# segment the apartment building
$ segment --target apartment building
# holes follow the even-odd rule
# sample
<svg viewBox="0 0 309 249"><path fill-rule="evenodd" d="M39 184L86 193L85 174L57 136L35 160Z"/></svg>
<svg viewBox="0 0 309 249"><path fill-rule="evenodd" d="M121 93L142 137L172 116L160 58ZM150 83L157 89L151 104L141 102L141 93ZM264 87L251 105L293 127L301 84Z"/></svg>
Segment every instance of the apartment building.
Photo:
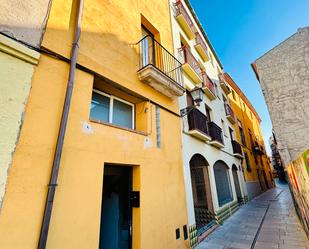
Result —
<svg viewBox="0 0 309 249"><path fill-rule="evenodd" d="M269 141L271 149L271 162L273 169L273 175L274 175L279 178L279 180L284 182L286 181L286 177L283 165L279 151L278 152L278 147L276 137L274 131L271 136Z"/></svg>
<svg viewBox="0 0 309 249"><path fill-rule="evenodd" d="M225 72L224 76L231 90L229 96L229 100L235 115L235 129L236 133L233 135L242 147L243 156L242 169L244 171L245 181L249 199L253 198L262 192L274 186L273 183L271 168L270 162L265 150L265 146L260 126L261 120L258 114L248 99L229 74Z"/></svg>
<svg viewBox="0 0 309 249"><path fill-rule="evenodd" d="M307 109L309 104L308 90L309 74L308 58L309 40L309 27L305 27L297 29L297 32L270 50L252 63L252 67L260 84L269 111L276 137L279 152L281 156L284 166L297 159L309 146L309 129L307 123L309 116Z"/></svg>
<svg viewBox="0 0 309 249"><path fill-rule="evenodd" d="M181 126L178 99L184 92L180 63L172 54L173 48L168 1L133 1L129 0L117 1L71 1L53 0L42 44L42 54L32 79L32 87L26 108L25 117L9 174L9 180L0 216L0 240L2 249L64 248L136 249L189 248L189 235L181 149ZM68 89L73 89L71 96ZM76 68L74 62L77 56Z"/></svg>
<svg viewBox="0 0 309 249"><path fill-rule="evenodd" d="M191 236L191 246L194 247L209 231L214 225L222 222L236 210L247 194L244 183L243 173L241 169L242 152L240 146L233 135L235 132L234 125L236 121L230 105L228 95L230 91L223 76L223 67L206 35L191 6L189 1L172 1L170 6L171 12L175 56L182 64L183 78L185 94L178 99L182 117L183 169L184 173L187 208Z"/></svg>

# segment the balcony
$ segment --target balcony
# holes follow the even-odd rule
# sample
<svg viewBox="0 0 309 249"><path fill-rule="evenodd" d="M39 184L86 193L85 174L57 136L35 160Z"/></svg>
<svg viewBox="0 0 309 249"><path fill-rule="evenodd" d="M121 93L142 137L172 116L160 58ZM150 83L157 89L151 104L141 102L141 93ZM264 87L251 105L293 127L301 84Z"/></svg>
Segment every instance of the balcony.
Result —
<svg viewBox="0 0 309 249"><path fill-rule="evenodd" d="M236 157L241 159L242 158L243 158L241 146L237 141L233 140L231 141L232 143L233 151L233 155Z"/></svg>
<svg viewBox="0 0 309 249"><path fill-rule="evenodd" d="M203 60L205 62L209 60L209 54L207 46L201 36L197 31L195 34L195 48Z"/></svg>
<svg viewBox="0 0 309 249"><path fill-rule="evenodd" d="M264 153L264 152L260 147L258 143L259 142L256 142L252 144L252 150L254 154L259 155L265 154Z"/></svg>
<svg viewBox="0 0 309 249"><path fill-rule="evenodd" d="M177 97L182 96L185 90L182 85L182 72L181 63L159 43L151 36L145 36L142 40L137 43L138 48L140 57L139 60L139 69L137 73L140 80L146 84L147 84L166 96L173 99Z"/></svg>
<svg viewBox="0 0 309 249"><path fill-rule="evenodd" d="M210 122L209 125L209 132L212 139L209 143L210 144L218 148L223 148L224 146L223 138L222 133L222 129L217 125L213 122Z"/></svg>
<svg viewBox="0 0 309 249"><path fill-rule="evenodd" d="M231 91L230 89L226 82L223 74L221 74L219 75L220 85L222 89L225 93L227 96Z"/></svg>
<svg viewBox="0 0 309 249"><path fill-rule="evenodd" d="M236 124L234 123L236 122L234 113L231 107L228 103L224 103L225 111L227 120L228 119L232 124Z"/></svg>
<svg viewBox="0 0 309 249"><path fill-rule="evenodd" d="M190 50L187 46L184 46L179 49L180 60L182 64L182 70L190 77L192 81L196 84L202 83L202 78L200 77L201 73L201 69L198 62L193 55Z"/></svg>
<svg viewBox="0 0 309 249"><path fill-rule="evenodd" d="M204 141L210 141L211 139L209 132L208 123L208 118L200 111L196 108L194 108L190 110L188 114L188 121L189 129L188 133L197 138Z"/></svg>
<svg viewBox="0 0 309 249"><path fill-rule="evenodd" d="M202 86L202 87L204 91L206 96L211 100L217 99L216 98L215 86L214 84L207 74L207 73L203 71L202 74L203 81Z"/></svg>
<svg viewBox="0 0 309 249"><path fill-rule="evenodd" d="M183 30L189 39L191 40L195 37L194 26L194 25L188 13L181 2L182 1L178 1L175 3L176 15L176 19L180 26Z"/></svg>

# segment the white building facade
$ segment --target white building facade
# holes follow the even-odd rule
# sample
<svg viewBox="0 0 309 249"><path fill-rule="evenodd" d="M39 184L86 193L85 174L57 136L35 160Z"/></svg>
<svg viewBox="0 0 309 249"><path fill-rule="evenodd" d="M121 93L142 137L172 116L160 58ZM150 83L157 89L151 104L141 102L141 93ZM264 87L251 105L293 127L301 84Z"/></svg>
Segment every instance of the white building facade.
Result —
<svg viewBox="0 0 309 249"><path fill-rule="evenodd" d="M181 111L183 132L182 138L183 148L183 165L188 216L190 229L191 247L195 246L199 237L203 237L214 225L221 222L232 214L247 195L241 166L242 154L241 148L237 144L234 131L235 118L228 102L229 89L222 75L222 66L188 1L171 1L170 6L175 56L182 64L184 86L187 92L178 100ZM204 91L201 103L197 106L193 99L191 91L199 87Z"/></svg>

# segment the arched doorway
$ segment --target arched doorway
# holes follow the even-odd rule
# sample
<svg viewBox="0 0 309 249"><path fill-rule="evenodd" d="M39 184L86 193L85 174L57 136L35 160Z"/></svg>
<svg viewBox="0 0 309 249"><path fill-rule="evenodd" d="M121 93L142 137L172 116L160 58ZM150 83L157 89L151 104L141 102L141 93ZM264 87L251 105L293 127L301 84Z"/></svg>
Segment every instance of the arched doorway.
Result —
<svg viewBox="0 0 309 249"><path fill-rule="evenodd" d="M195 220L197 229L199 234L203 233L207 228L214 220L212 199L211 194L209 179L208 168L209 165L207 161L201 154L196 154L191 157L190 163L190 168L192 189L194 206Z"/></svg>
<svg viewBox="0 0 309 249"><path fill-rule="evenodd" d="M237 197L239 203L242 203L243 202L243 198L241 192L240 184L238 174L238 170L236 165L234 163L232 166L232 172L234 183L236 193Z"/></svg>
<svg viewBox="0 0 309 249"><path fill-rule="evenodd" d="M228 172L229 169L225 162L218 160L214 165L214 172L216 184L217 193L218 199L218 203L220 207L229 202L233 200L233 196L232 193L230 180Z"/></svg>

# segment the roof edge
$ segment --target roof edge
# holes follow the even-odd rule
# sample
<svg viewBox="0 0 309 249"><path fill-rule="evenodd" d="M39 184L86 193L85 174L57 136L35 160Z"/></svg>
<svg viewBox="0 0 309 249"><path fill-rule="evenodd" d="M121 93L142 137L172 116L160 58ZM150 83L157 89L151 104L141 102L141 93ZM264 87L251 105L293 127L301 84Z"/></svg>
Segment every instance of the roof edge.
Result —
<svg viewBox="0 0 309 249"><path fill-rule="evenodd" d="M222 70L223 68L223 66L217 54L208 37L204 29L195 12L194 9L191 4L189 0L184 0L184 1L187 5L192 14L193 17L204 37L207 42L208 42L209 46L213 53L215 57L218 62L218 63Z"/></svg>

